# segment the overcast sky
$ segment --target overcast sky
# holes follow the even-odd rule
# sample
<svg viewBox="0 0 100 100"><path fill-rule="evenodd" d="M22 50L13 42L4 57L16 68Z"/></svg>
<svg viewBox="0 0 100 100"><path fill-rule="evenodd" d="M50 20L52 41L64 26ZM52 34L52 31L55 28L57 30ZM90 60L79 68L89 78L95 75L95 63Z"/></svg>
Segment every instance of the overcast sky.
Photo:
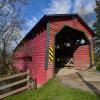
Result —
<svg viewBox="0 0 100 100"><path fill-rule="evenodd" d="M24 17L26 21L25 28L23 28L23 32L22 30L23 36L35 25L44 14L62 14L77 13L85 20L87 24L91 27L96 18L95 19L95 14L94 10L95 6L95 0L29 0L28 5L25 7L23 13L24 11L25 15Z"/></svg>

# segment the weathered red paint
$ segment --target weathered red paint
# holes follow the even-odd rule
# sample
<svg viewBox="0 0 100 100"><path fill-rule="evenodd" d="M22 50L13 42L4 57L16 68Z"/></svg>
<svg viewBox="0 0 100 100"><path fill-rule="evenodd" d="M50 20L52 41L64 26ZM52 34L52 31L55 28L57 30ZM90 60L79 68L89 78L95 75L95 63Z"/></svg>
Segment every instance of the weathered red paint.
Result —
<svg viewBox="0 0 100 100"><path fill-rule="evenodd" d="M59 19L51 19L50 22L50 32L49 41L49 45L51 48L54 44L54 33L55 35L58 31L59 30L65 25L71 26L71 27L82 31L85 32L86 37L89 39L91 38L91 34L82 24L78 19L66 18L63 19L63 18ZM86 69L90 67L90 62L89 49L89 45L87 46L86 44L85 46L81 46L77 48L77 49L74 53L73 55L74 59L74 63L75 61L74 65L76 69ZM53 65L53 63L49 61L49 64L48 65L50 69ZM79 60L84 59L81 61ZM79 58L80 59L77 58L78 56ZM85 56L84 54L85 52Z"/></svg>
<svg viewBox="0 0 100 100"><path fill-rule="evenodd" d="M16 66L18 69L22 70L26 70L25 65L28 69L29 68L31 76L31 78L35 79L36 80L38 84L43 84L46 80L46 71L44 66L45 64L45 58L44 54L45 56L45 52L46 36L46 32L45 30L41 33L37 33L37 35L23 45L19 50L14 53L15 56L14 57L15 60L13 61L16 63L13 63L15 67ZM30 57L28 56L32 57L32 61L26 61L23 59L21 58L23 57L27 57L25 58Z"/></svg>
<svg viewBox="0 0 100 100"><path fill-rule="evenodd" d="M90 67L90 63L89 50L89 45L81 45L83 46L79 46L74 53L74 67L77 69L86 69Z"/></svg>
<svg viewBox="0 0 100 100"><path fill-rule="evenodd" d="M33 35L29 37L27 37L28 35L26 37L22 42L23 42L20 46L19 44L17 48L14 52L13 59L13 65L18 68L18 69L23 70L29 69L30 71L31 78L36 80L37 84L43 85L42 84L44 83L49 79L53 77L54 66L54 62L52 62L48 60L48 68L46 71L45 67L46 43L46 33L47 29L46 26L48 24L44 22L48 19L44 20L44 17L42 22L40 22L40 27L38 22L38 25L34 27L35 32L34 34L34 31L31 31L31 33L33 32ZM85 32L86 37L90 40L92 38L91 31L86 28L82 22L77 18L75 17L67 18L67 16L63 16L65 17L58 17L60 18L53 17L55 18L51 17L49 19L49 42L48 47L54 47L54 36L58 31L59 30L65 25L71 26L71 27L82 31ZM85 69L89 67L90 67L90 58L89 51L90 45L85 45L83 46L79 46L75 51L73 55L74 59L74 65L76 69ZM24 59L27 58L26 60ZM42 24L43 22L43 26ZM46 25L44 25L45 23ZM39 31L36 31L37 30Z"/></svg>

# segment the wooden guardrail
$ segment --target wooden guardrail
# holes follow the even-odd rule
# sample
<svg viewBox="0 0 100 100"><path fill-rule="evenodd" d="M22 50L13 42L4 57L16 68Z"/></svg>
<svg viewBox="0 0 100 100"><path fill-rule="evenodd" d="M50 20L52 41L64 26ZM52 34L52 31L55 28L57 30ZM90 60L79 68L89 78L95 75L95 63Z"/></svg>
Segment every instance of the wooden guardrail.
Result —
<svg viewBox="0 0 100 100"><path fill-rule="evenodd" d="M0 99L2 99L6 97L17 93L29 88L30 86L30 81L29 72L27 71L28 72L24 72L17 74L2 78L0 78Z"/></svg>

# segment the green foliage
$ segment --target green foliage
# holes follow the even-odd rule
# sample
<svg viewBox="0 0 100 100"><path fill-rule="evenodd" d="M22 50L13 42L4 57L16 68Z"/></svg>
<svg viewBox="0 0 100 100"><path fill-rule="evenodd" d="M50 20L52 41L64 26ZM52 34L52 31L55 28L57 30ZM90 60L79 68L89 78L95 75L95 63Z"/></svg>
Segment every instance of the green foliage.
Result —
<svg viewBox="0 0 100 100"><path fill-rule="evenodd" d="M94 36L96 36L95 39L96 37L95 42L95 47L96 51L100 56L100 0L96 0L96 6L95 10L96 14L96 22L94 23L94 27L96 35Z"/></svg>
<svg viewBox="0 0 100 100"><path fill-rule="evenodd" d="M95 25L94 25L96 33L100 38L100 0L96 0L96 9L95 7L96 17L97 19Z"/></svg>
<svg viewBox="0 0 100 100"><path fill-rule="evenodd" d="M100 71L100 57L98 57L96 61L96 70L99 71Z"/></svg>
<svg viewBox="0 0 100 100"><path fill-rule="evenodd" d="M73 88L66 86L64 86L57 81L58 80L53 79L51 80L49 80L45 85L38 89L34 91L32 90L27 90L18 94L5 98L4 100L100 100L100 97L96 95L89 92L83 91L79 89Z"/></svg>
<svg viewBox="0 0 100 100"><path fill-rule="evenodd" d="M95 59L96 58L95 60L96 62L96 70L99 71L100 71L100 56L96 55Z"/></svg>
<svg viewBox="0 0 100 100"><path fill-rule="evenodd" d="M96 70L99 71L100 71L100 63L96 66Z"/></svg>

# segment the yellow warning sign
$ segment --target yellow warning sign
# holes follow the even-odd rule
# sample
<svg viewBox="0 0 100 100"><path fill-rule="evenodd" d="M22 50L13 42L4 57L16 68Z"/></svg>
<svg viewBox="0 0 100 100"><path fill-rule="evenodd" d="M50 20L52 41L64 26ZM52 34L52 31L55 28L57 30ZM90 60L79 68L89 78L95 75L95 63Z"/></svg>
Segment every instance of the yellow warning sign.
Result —
<svg viewBox="0 0 100 100"><path fill-rule="evenodd" d="M52 61L53 61L53 48L51 46L49 49L49 60Z"/></svg>
<svg viewBox="0 0 100 100"><path fill-rule="evenodd" d="M92 64L94 64L94 52L92 48Z"/></svg>

